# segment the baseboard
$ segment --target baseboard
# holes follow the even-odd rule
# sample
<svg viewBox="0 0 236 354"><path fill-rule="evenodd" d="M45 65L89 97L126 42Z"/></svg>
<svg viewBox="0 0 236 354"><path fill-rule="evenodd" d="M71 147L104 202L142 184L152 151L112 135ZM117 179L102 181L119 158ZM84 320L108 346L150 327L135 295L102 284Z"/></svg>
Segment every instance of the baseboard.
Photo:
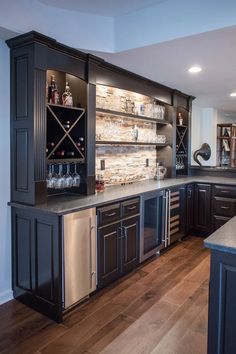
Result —
<svg viewBox="0 0 236 354"><path fill-rule="evenodd" d="M9 301L13 299L13 291L11 290L7 290L9 291L5 291L1 293L0 294L0 305Z"/></svg>

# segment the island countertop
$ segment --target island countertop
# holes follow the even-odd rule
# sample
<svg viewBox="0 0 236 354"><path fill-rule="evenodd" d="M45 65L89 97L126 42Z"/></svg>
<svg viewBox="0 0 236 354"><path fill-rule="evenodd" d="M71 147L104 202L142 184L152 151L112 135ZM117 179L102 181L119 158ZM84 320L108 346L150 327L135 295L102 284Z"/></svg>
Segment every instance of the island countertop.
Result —
<svg viewBox="0 0 236 354"><path fill-rule="evenodd" d="M148 180L122 186L107 187L104 192L97 193L89 196L67 195L49 196L46 203L33 206L29 206L14 202L10 202L9 205L19 208L31 208L59 215L63 215L92 207L102 206L103 205L111 202L115 202L134 197L159 190L196 182L200 183L223 184L236 186L236 181L234 178L230 178L207 176L191 176L193 177L170 178L158 181L154 180Z"/></svg>
<svg viewBox="0 0 236 354"><path fill-rule="evenodd" d="M236 216L235 216L225 224L222 226L207 238L204 241L204 243L205 247L214 250L218 250L216 251L231 253L236 254Z"/></svg>

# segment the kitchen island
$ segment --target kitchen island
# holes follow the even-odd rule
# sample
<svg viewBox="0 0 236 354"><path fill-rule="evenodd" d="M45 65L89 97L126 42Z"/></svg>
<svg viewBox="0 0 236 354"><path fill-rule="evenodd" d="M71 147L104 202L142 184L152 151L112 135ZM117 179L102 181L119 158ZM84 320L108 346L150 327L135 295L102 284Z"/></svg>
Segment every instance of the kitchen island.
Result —
<svg viewBox="0 0 236 354"><path fill-rule="evenodd" d="M235 299L236 295L236 217L234 217L205 240L204 245L211 250L210 290L209 295L209 308L208 331L208 354L234 354L236 350L236 338L235 334L236 322L236 303Z"/></svg>

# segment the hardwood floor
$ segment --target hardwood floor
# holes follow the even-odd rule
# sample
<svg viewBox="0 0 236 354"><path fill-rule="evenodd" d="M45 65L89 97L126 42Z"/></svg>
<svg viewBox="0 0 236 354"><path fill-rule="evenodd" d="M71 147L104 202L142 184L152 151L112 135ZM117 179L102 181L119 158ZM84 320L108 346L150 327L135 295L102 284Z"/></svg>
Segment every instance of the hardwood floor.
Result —
<svg viewBox="0 0 236 354"><path fill-rule="evenodd" d="M146 263L136 270L98 293L89 300L67 315L63 324L57 324L14 300L0 306L0 353L39 354L66 354L93 353L121 354L150 354L207 354L207 327L209 264L210 257L209 251L203 248L202 238L190 237L166 252L160 257Z"/></svg>

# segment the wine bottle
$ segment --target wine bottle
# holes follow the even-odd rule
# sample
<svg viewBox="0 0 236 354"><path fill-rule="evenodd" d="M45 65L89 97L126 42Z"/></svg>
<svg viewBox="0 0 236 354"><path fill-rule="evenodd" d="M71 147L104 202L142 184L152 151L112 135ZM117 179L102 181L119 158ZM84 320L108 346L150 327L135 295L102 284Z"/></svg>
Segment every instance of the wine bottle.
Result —
<svg viewBox="0 0 236 354"><path fill-rule="evenodd" d="M59 104L59 94L56 83L55 79L55 75L52 75L51 78L51 83L48 87L48 102L52 104Z"/></svg>
<svg viewBox="0 0 236 354"><path fill-rule="evenodd" d="M62 103L64 106L68 106L69 107L73 106L73 99L72 95L70 91L70 87L68 82L66 82L65 91L62 95Z"/></svg>
<svg viewBox="0 0 236 354"><path fill-rule="evenodd" d="M65 154L69 157L74 157L75 156L75 152L71 151L69 151Z"/></svg>
<svg viewBox="0 0 236 354"><path fill-rule="evenodd" d="M79 137L78 139L81 143L82 141L83 143L84 139L83 137Z"/></svg>
<svg viewBox="0 0 236 354"><path fill-rule="evenodd" d="M69 129L70 127L70 121L67 121L63 123L63 127L66 129Z"/></svg>
<svg viewBox="0 0 236 354"><path fill-rule="evenodd" d="M56 152L56 156L60 157L64 157L65 156L65 152L63 149L62 151L58 151Z"/></svg>
<svg viewBox="0 0 236 354"><path fill-rule="evenodd" d="M53 148L55 145L55 143L53 142L49 142L47 145L48 148Z"/></svg>

